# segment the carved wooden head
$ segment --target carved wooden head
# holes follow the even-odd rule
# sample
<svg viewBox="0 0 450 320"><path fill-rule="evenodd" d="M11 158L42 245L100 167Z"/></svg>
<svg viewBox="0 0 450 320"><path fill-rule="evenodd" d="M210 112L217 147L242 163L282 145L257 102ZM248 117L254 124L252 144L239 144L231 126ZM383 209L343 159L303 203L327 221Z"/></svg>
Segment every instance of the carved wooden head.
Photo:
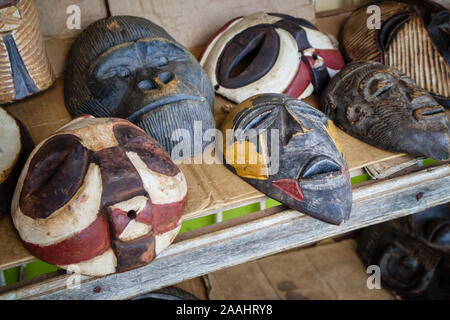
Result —
<svg viewBox="0 0 450 320"><path fill-rule="evenodd" d="M13 196L14 189L22 169L27 158L34 146L26 128L22 123L7 112L2 108L0 108L0 216L5 213L9 213L11 208L11 200Z"/></svg>
<svg viewBox="0 0 450 320"><path fill-rule="evenodd" d="M357 9L351 14L343 25L341 35L341 42L344 55L349 62L366 60L380 62L396 69L410 77L421 87L432 94L439 103L450 108L450 32L450 11L435 2L420 0L409 0L407 1L378 1L374 3L379 7L381 23L380 28L368 28L366 22L370 16L366 10L372 3L367 4Z"/></svg>
<svg viewBox="0 0 450 320"><path fill-rule="evenodd" d="M29 158L20 177L13 200L12 211L13 222L27 249L39 259L64 268L77 265L82 274L101 275L128 270L147 264L173 241L180 228L180 221L187 198L187 188L184 176L160 145L143 131L126 120L107 118L80 117L74 120L38 145Z"/></svg>
<svg viewBox="0 0 450 320"><path fill-rule="evenodd" d="M261 94L248 99L235 108L227 117L222 128L223 135L226 139L223 151L226 163L231 170L253 186L270 197L290 207L328 223L341 224L349 218L352 202L351 186L346 163L338 147L337 137L334 126L323 113L305 103L286 95L274 94ZM225 132L231 129L232 134Z"/></svg>
<svg viewBox="0 0 450 320"><path fill-rule="evenodd" d="M187 129L190 133L193 140L194 121L201 121L203 131L215 127L213 116L214 104L214 94L209 80L196 60L185 48L178 43L162 28L143 18L124 16L116 16L97 21L84 30L71 49L65 75L65 100L72 115L89 114L100 117L118 117L126 119L136 124L163 145L170 154L176 142L172 141L172 134L175 129Z"/></svg>
<svg viewBox="0 0 450 320"><path fill-rule="evenodd" d="M435 101L431 95L416 85L413 80L397 71L379 63L355 62L348 65L330 81L322 95L320 107L334 122L337 126L348 133L365 142L384 149L443 160L450 158L450 127L444 108Z"/></svg>
<svg viewBox="0 0 450 320"><path fill-rule="evenodd" d="M8 103L25 98L29 96L40 92L50 87L54 81L54 75L49 61L46 54L43 40L40 28L40 24L35 0L0 0L0 7L0 104Z"/></svg>
<svg viewBox="0 0 450 320"><path fill-rule="evenodd" d="M289 15L269 13L258 13L249 16L236 18L223 26L211 40L204 52L200 62L211 80L216 92L233 101L239 103L256 94L269 92L274 93L283 93L298 98L305 98L314 92L319 93L328 80L345 65L338 49L333 46L329 38L307 20L295 18Z"/></svg>
<svg viewBox="0 0 450 320"><path fill-rule="evenodd" d="M405 299L450 299L450 293L449 289L450 283L450 206L446 204L410 216L374 226L364 229L358 243L358 253L365 266L376 265L380 266L382 285L389 287Z"/></svg>

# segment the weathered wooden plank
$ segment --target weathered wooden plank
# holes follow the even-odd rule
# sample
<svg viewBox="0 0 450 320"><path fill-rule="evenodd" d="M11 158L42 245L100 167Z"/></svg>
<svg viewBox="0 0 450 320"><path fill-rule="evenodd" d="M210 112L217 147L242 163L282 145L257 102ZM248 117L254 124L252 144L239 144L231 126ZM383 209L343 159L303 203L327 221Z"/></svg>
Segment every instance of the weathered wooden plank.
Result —
<svg viewBox="0 0 450 320"><path fill-rule="evenodd" d="M98 278L83 277L80 289L66 289L67 274L43 282L7 291L3 290L0 299L32 298L57 299L124 299L162 287L176 283L207 273L256 259L296 247L315 242L360 228L417 212L450 201L450 166L449 164L393 179L355 188L353 195L353 206L351 219L342 226L328 225L292 210L288 210L245 223L176 243L163 252L155 261L144 267L124 273Z"/></svg>

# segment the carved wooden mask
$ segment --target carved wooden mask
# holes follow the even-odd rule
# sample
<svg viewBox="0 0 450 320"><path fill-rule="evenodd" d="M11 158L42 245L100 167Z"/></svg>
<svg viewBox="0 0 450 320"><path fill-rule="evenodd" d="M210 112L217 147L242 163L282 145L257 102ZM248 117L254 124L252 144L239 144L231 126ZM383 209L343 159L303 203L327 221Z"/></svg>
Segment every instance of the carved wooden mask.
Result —
<svg viewBox="0 0 450 320"><path fill-rule="evenodd" d="M1 0L0 6L0 104L7 103L22 99L42 91L50 87L54 81L54 75L46 54L42 36L41 34L37 8L34 0Z"/></svg>
<svg viewBox="0 0 450 320"><path fill-rule="evenodd" d="M434 159L444 160L450 158L450 127L444 108L435 101L431 95L416 85L412 79L380 63L355 62L348 65L329 82L322 95L320 107L334 122L338 127L357 138L375 146L392 151L409 153L413 155L430 157Z"/></svg>
<svg viewBox="0 0 450 320"><path fill-rule="evenodd" d="M218 31L204 51L200 62L211 80L216 92L233 101L239 103L256 94L263 93L283 93L296 98L305 98L314 92L318 94L331 77L344 66L343 59L338 49L333 46L329 38L308 21L283 14L265 13L257 13L246 17L239 17L229 22Z"/></svg>
<svg viewBox="0 0 450 320"><path fill-rule="evenodd" d="M227 117L222 128L223 137L226 137L223 150L227 167L253 186L270 197L292 208L328 223L340 224L349 219L352 202L351 186L346 163L338 147L336 129L324 114L307 104L286 95L276 94L261 94L248 99L235 108ZM230 128L234 134L226 133Z"/></svg>
<svg viewBox="0 0 450 320"><path fill-rule="evenodd" d="M102 275L129 270L147 264L173 241L181 225L180 221L187 199L187 189L185 177L159 144L142 130L125 120L110 118L93 118L88 116L77 118L38 145L26 163L17 185L12 204L12 215L14 224L26 248L39 259L66 269L73 265L79 266L80 273L90 275Z"/></svg>
<svg viewBox="0 0 450 320"><path fill-rule="evenodd" d="M22 169L27 158L34 146L31 138L25 126L2 108L0 108L0 216L5 213L10 213L11 201L16 184Z"/></svg>
<svg viewBox="0 0 450 320"><path fill-rule="evenodd" d="M450 299L450 206L447 204L426 210L408 217L377 225L364 229L358 243L358 253L365 266L374 265L380 266L382 284L397 292L403 299Z"/></svg>
<svg viewBox="0 0 450 320"><path fill-rule="evenodd" d="M215 127L213 116L214 106L214 95L210 81L194 57L162 28L143 18L124 16L116 16L100 20L90 25L77 39L70 52L65 77L65 98L68 108L72 115L89 114L100 117L119 117L132 121L163 145L170 154L176 142L171 140L174 129L185 129L189 131L192 140L194 135L194 121L201 121L203 131Z"/></svg>
<svg viewBox="0 0 450 320"><path fill-rule="evenodd" d="M439 103L450 108L450 11L438 4L430 1L420 0L409 0L407 1L379 1L374 3L380 8L381 18L381 29L367 28L366 22L370 15L367 12L367 7L372 4L367 4L354 11L348 18L342 27L341 42L344 55L349 62L366 60L380 62L398 70L415 80L418 85L432 94Z"/></svg>

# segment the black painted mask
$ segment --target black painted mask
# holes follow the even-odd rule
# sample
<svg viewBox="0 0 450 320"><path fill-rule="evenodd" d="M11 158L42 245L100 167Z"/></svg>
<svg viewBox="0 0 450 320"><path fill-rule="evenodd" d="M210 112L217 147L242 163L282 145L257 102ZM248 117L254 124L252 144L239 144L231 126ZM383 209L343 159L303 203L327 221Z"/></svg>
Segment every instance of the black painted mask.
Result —
<svg viewBox="0 0 450 320"><path fill-rule="evenodd" d="M404 299L450 299L450 204L445 204L407 217L374 226L364 229L358 243L358 253L365 266L374 265L380 266L382 284L397 292Z"/></svg>
<svg viewBox="0 0 450 320"><path fill-rule="evenodd" d="M191 135L191 145L193 149L194 121L201 121L202 131L215 127L213 116L214 106L214 95L211 83L193 56L160 27L143 18L123 16L118 16L97 21L88 27L80 36L72 47L65 76L65 100L72 115L89 114L99 117L120 117L135 123L160 142L170 154L177 141L172 141L173 130L186 129ZM175 158L183 158L187 155L175 155Z"/></svg>
<svg viewBox="0 0 450 320"><path fill-rule="evenodd" d="M340 224L348 219L352 202L351 187L346 163L337 146L335 127L323 113L305 103L285 95L277 94L261 94L248 99L236 107L227 117L222 128L222 133L225 138L224 153L227 166L235 173L256 188L270 197L288 206L316 218L332 224ZM227 129L232 129L233 134L227 133Z"/></svg>
<svg viewBox="0 0 450 320"><path fill-rule="evenodd" d="M430 157L436 159L444 160L450 158L450 148L449 125L444 108L437 103L429 94L415 84L413 80L395 70L378 63L355 62L348 65L329 82L322 96L321 108L335 123L338 127L357 138L375 146L392 151L405 152L413 155Z"/></svg>

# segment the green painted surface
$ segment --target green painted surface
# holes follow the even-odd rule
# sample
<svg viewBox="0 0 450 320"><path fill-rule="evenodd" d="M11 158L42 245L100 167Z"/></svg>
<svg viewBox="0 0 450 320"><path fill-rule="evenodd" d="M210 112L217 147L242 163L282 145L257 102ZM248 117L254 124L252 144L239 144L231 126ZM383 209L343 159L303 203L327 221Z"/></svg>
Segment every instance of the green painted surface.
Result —
<svg viewBox="0 0 450 320"><path fill-rule="evenodd" d="M183 222L180 231L180 233L197 229L214 223L215 221L215 215L209 215L207 216L193 219Z"/></svg>
<svg viewBox="0 0 450 320"><path fill-rule="evenodd" d="M46 273L52 272L58 270L59 268L53 265L46 263L42 261L36 261L31 263L27 264L25 275L25 279L33 278L33 277Z"/></svg>
<svg viewBox="0 0 450 320"><path fill-rule="evenodd" d="M353 177L352 176L351 181L352 185L353 185L367 181L372 179L368 173Z"/></svg>
<svg viewBox="0 0 450 320"><path fill-rule="evenodd" d="M3 271L4 273L5 281L7 285L12 284L18 281L19 279L19 267L14 267L16 268L13 268Z"/></svg>
<svg viewBox="0 0 450 320"><path fill-rule="evenodd" d="M256 203L252 204L237 208L229 210L223 212L223 219L224 221L241 216L254 212L259 211L260 207L259 203Z"/></svg>

